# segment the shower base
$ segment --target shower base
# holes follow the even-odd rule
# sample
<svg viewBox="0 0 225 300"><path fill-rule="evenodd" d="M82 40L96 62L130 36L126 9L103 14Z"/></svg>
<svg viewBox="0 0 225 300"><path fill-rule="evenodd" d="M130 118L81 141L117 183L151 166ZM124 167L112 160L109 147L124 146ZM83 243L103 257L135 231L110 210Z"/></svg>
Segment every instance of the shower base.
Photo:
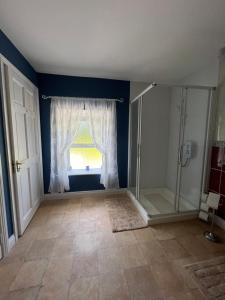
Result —
<svg viewBox="0 0 225 300"><path fill-rule="evenodd" d="M141 189L140 192L140 201L142 205L146 210L150 216L152 216L162 214L169 214L174 213L176 212L175 207L175 195L172 191L167 188L156 188L152 189ZM179 209L181 212L192 211L196 209L191 203L186 200L182 198L181 197L179 204Z"/></svg>
<svg viewBox="0 0 225 300"><path fill-rule="evenodd" d="M164 223L173 222L197 218L198 214L198 210L186 201L186 204L181 203L179 212L176 211L174 207L174 195L171 191L166 188L159 188L155 189L144 189L140 190L140 202L135 197L132 189L127 190L128 195L142 216L145 221L150 225Z"/></svg>

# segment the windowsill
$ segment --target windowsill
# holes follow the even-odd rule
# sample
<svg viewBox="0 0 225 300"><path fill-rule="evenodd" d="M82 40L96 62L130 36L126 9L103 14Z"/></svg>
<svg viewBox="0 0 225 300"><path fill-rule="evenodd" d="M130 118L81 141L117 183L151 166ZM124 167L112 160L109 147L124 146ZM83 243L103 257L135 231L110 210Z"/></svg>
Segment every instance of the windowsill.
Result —
<svg viewBox="0 0 225 300"><path fill-rule="evenodd" d="M74 170L70 170L68 173L69 176L78 175L99 175L101 173L101 169L92 169L88 170L82 169L72 169Z"/></svg>

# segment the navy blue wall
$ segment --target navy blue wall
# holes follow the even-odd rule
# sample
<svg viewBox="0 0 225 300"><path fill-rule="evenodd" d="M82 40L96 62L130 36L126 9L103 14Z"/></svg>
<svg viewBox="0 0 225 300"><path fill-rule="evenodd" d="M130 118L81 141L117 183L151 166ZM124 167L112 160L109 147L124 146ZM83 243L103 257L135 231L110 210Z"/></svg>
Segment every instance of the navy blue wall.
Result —
<svg viewBox="0 0 225 300"><path fill-rule="evenodd" d="M38 77L39 95L43 95L83 97L102 98L125 98L125 103L117 103L117 141L118 167L120 187L122 188L127 186L127 174L128 152L128 126L129 104L129 97L130 83L127 81L103 79L80 77L45 74L38 73ZM50 100L40 100L40 108L41 126L42 140L43 162L44 185L45 193L47 193L49 185L50 169ZM99 183L99 175L82 175L80 176L70 176L70 183L71 191L92 190L101 189L105 188Z"/></svg>
<svg viewBox="0 0 225 300"><path fill-rule="evenodd" d="M129 82L125 81L102 79L87 78L66 76L42 74L37 74L30 64L0 29L0 53L4 55L8 60L38 87L40 95L75 96L103 98L125 98L125 103L121 104L117 103L117 125L118 147L118 163L120 187L126 187L127 183L127 163L128 141L128 116ZM48 189L50 170L50 101L41 101L40 104L41 119L42 141L44 173L44 177L45 193ZM7 216L8 233L10 237L13 232L13 227L11 209L11 203L7 170L6 155L4 137L2 107L0 97L0 154L2 159L3 179L5 200ZM99 175L86 175L81 176L70 176L71 191L102 189L104 188L99 183Z"/></svg>
<svg viewBox="0 0 225 300"><path fill-rule="evenodd" d="M6 57L9 61L36 85L37 85L37 74L29 63L11 42L0 29L0 53ZM6 155L4 137L3 124L2 105L2 101L0 98L0 152L2 160L3 177L4 191L7 218L8 234L10 237L13 233L13 228L11 208L11 204L9 186L7 171Z"/></svg>

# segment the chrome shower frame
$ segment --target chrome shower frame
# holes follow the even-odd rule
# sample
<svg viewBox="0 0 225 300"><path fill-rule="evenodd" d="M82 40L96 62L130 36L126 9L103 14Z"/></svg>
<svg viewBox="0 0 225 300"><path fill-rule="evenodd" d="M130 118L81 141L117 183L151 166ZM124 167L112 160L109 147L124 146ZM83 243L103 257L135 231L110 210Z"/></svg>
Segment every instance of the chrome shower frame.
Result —
<svg viewBox="0 0 225 300"><path fill-rule="evenodd" d="M187 101L187 90L189 89L208 90L208 97L206 98L208 101L206 127L204 134L205 138L204 140L204 144L203 165L201 177L201 195L205 192L205 188L208 182L207 178L208 170L208 159L211 149L213 136L212 138L213 131L212 128L213 124L212 119L212 111L214 91L216 90L216 87L211 86L193 85L175 85L160 83L152 82L140 93L134 98L130 100L129 107L129 132L128 155L128 193L139 209L140 209L141 204L139 200L140 194L140 163L141 147L142 113L143 97L153 89L156 87L181 88L182 90L182 97L184 98L184 102ZM197 217L200 208L201 200L199 198L199 204L198 209L185 212L181 212L179 207L180 191L180 176L181 168L178 164L177 171L178 173L176 183L175 211L174 213L152 216L147 213L149 219L149 223L152 224L166 222L183 219L187 219ZM137 149L137 158L136 181L136 187L135 200L133 194L129 190L130 184L131 160L131 145L132 141L131 130L132 119L131 114L132 104L138 100L138 126ZM180 136L179 141L179 152L183 140L183 136ZM180 134L183 134L182 123L181 119Z"/></svg>

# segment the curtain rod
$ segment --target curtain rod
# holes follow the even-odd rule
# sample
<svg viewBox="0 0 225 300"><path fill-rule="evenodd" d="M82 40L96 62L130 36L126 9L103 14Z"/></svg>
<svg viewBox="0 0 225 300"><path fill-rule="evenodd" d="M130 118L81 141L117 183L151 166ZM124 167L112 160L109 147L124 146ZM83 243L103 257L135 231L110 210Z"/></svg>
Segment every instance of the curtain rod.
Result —
<svg viewBox="0 0 225 300"><path fill-rule="evenodd" d="M42 95L42 99L45 100L53 98L65 98L69 99L68 98L74 99L78 98L76 99L86 99L101 100L114 101L122 103L124 102L124 99L123 98L115 99L98 98L84 97L68 97L54 96L50 96Z"/></svg>

